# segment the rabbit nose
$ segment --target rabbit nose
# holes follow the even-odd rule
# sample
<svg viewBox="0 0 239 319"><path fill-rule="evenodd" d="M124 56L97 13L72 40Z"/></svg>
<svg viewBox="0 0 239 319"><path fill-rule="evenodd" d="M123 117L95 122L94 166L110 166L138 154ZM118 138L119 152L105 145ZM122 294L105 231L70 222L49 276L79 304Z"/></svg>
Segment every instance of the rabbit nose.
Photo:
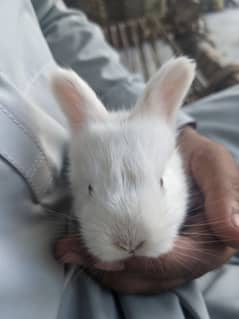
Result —
<svg viewBox="0 0 239 319"><path fill-rule="evenodd" d="M144 245L145 241L143 240L139 242L138 243L133 245L132 244L124 245L126 244L117 243L118 248L127 252L131 255L134 255L136 251L140 249Z"/></svg>
<svg viewBox="0 0 239 319"><path fill-rule="evenodd" d="M130 246L128 251L129 253L134 255L136 251L140 249L144 245L145 241L141 241L135 245L134 246L133 248L131 247Z"/></svg>

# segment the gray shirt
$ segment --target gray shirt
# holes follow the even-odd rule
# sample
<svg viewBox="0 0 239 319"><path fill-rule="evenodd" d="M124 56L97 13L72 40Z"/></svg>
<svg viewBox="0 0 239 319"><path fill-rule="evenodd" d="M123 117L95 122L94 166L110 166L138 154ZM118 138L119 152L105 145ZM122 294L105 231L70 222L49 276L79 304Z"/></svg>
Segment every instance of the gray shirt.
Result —
<svg viewBox="0 0 239 319"><path fill-rule="evenodd" d="M83 13L77 10L71 10L66 7L62 0L32 0L40 25L42 31L53 55L58 64L72 68L83 78L89 83L108 108L113 109L118 109L122 107L132 107L136 100L144 88L144 84L140 76L130 74L122 65L119 60L119 56L116 52L105 40L102 32L97 25L89 21ZM181 126L193 121L190 117L182 113L179 119L179 125Z"/></svg>
<svg viewBox="0 0 239 319"><path fill-rule="evenodd" d="M238 259L215 272L203 277L200 281L194 281L174 291L154 296L123 296L102 288L82 272L76 274L72 281L69 274L64 273L64 269L54 258L52 246L58 236L63 236L62 229L63 222L60 217L68 214L67 208L61 213L55 205L49 212L44 205L46 199L54 201L51 194L63 197L58 184L64 165L63 156L67 135L64 126L64 119L58 108L48 84L49 73L56 69L56 61L62 65L71 67L86 79L109 108L131 107L145 86L139 77L131 75L119 62L118 55L106 44L99 28L88 21L80 11L66 9L62 1L44 0L8 0L0 2L0 207L0 319L56 319L59 312L59 318L70 319L114 319L121 318L134 319L177 318L210 319L238 318L239 309L238 304ZM190 114L198 120L198 128L203 133L227 145L239 159L238 124L238 108L239 86L209 98L189 108ZM182 116L182 124L188 123L189 119ZM64 183L63 195L66 187Z"/></svg>

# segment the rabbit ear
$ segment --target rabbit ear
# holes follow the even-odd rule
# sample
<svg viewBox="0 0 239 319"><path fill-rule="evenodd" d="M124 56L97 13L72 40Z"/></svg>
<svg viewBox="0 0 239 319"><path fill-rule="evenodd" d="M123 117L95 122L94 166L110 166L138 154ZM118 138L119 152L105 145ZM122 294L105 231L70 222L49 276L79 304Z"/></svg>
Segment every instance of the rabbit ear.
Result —
<svg viewBox="0 0 239 319"><path fill-rule="evenodd" d="M143 96L138 101L134 110L132 111L131 115L132 119L136 116L148 115L159 116L165 118L168 123L175 125L177 114L177 112L181 106L189 90L195 75L195 63L191 60L185 57L181 57L176 59L172 59L163 66L152 78L147 85Z"/></svg>
<svg viewBox="0 0 239 319"><path fill-rule="evenodd" d="M107 118L108 113L103 105L97 97L93 90L89 87L87 83L83 80L73 71L69 70L59 69L52 77L52 85L53 91L60 105L62 110L65 114L72 128L76 128L80 126L85 124L90 121L101 121Z"/></svg>

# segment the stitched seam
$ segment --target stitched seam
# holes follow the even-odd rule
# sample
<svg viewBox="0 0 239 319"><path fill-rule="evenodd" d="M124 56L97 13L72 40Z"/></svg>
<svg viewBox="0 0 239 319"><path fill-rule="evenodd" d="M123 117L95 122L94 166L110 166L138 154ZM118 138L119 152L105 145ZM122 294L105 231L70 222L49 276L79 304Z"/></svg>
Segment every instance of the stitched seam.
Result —
<svg viewBox="0 0 239 319"><path fill-rule="evenodd" d="M35 189L34 184L30 178L29 180L28 172L20 165L18 165L20 164L6 152L3 150L1 150L1 154L11 163L17 168L16 169L20 171L31 186L32 186L33 190Z"/></svg>
<svg viewBox="0 0 239 319"><path fill-rule="evenodd" d="M1 152L6 159L16 167L25 178L31 187L32 187L33 191L39 194L43 194L47 191L49 186L53 184L54 177L51 173L51 169L50 164L37 139L33 136L28 128L22 124L20 120L16 118L16 116L5 107L0 104L0 110L4 114L14 123L19 127L22 131L33 143L39 152L39 158L36 158L32 164L31 169L27 170L23 167L13 158L9 154L2 150ZM33 178L36 172L39 168L44 159L47 168L46 172L47 178L46 183L44 183L45 187L39 187L39 185L35 185ZM26 87L24 90L25 93L29 90L38 78L41 72L46 68L51 65L51 61L42 67L40 72L37 73ZM6 76L0 69L0 74L4 77ZM17 87L12 83L16 90L18 91ZM6 82L9 82L8 78Z"/></svg>
<svg viewBox="0 0 239 319"><path fill-rule="evenodd" d="M50 179L52 182L52 179L49 173L47 173L48 177L47 180L46 187L43 188L37 187L31 178L28 171L25 170L23 166L22 166L12 157L6 152L3 150L0 151L1 155L11 164L20 172L20 175L22 175L32 189L33 191L37 196L38 197L45 193L47 189L49 184L50 184ZM39 168L39 166L38 164L35 168ZM38 161L39 164L43 161Z"/></svg>
<svg viewBox="0 0 239 319"><path fill-rule="evenodd" d="M52 184L53 180L53 179L50 173L49 175L49 170L47 170L47 175L48 175L45 187L39 187L39 185L35 185L35 184L32 177L33 177L38 168L39 168L43 158L39 158L35 160L31 169L32 170L25 170L25 169L21 164L20 166L19 162L9 155L9 153L1 149L0 152L0 154L10 162L20 173L20 174L24 176L24 177L32 188L32 189L35 193L39 195L44 194L47 190L49 185Z"/></svg>
<svg viewBox="0 0 239 319"><path fill-rule="evenodd" d="M50 165L46 157L46 156L42 150L40 145L36 139L34 137L26 128L14 115L1 105L0 106L0 111L5 114L8 118L20 128L23 132L34 144L37 148L40 154L40 158L41 156L42 160L45 160L47 168L50 170Z"/></svg>
<svg viewBox="0 0 239 319"><path fill-rule="evenodd" d="M1 152L5 154L3 155L8 159L21 170L27 179L29 184L32 186L33 190L37 192L38 193L44 194L47 190L49 186L53 183L53 177L51 173L49 172L51 171L49 163L46 157L46 156L42 150L40 145L29 132L23 124L14 117L14 115L1 105L0 106L0 110L4 114L15 124L19 127L22 131L33 143L38 150L39 152L39 157L35 159L32 165L31 169L27 170L27 171L5 152ZM43 160L46 164L47 172L48 177L44 188L40 187L39 186L34 184L33 179L34 175L39 167Z"/></svg>

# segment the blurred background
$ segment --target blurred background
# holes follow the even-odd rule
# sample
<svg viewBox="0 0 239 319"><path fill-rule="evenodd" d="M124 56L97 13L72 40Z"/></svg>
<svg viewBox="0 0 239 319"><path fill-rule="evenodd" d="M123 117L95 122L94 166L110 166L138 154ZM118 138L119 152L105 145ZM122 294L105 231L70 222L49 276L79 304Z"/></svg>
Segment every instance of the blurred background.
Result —
<svg viewBox="0 0 239 319"><path fill-rule="evenodd" d="M188 101L192 101L235 84L239 82L239 0L131 0L64 0L68 6L79 8L85 12L89 18L101 26L107 40L120 54L122 62L131 72L140 74L146 80L167 60L172 56L177 56L185 54L195 59L198 65L197 76L191 91Z"/></svg>

